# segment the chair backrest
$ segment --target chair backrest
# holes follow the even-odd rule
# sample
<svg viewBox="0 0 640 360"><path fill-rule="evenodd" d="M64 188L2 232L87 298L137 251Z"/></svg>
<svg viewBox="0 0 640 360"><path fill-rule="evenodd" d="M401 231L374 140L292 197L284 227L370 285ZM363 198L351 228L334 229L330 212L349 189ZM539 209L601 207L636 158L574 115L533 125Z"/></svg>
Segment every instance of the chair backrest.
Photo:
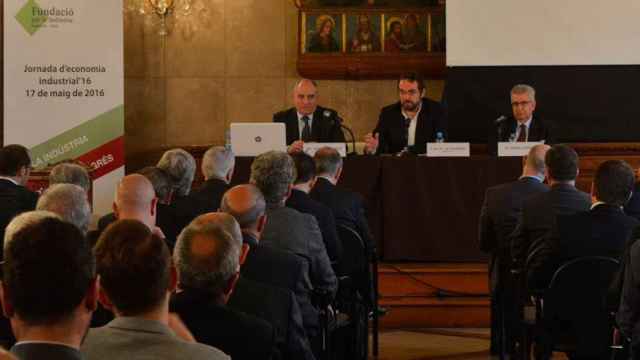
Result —
<svg viewBox="0 0 640 360"><path fill-rule="evenodd" d="M368 265L366 250L363 239L358 233L358 232L350 227L343 224L337 224L337 232L340 242L341 240L343 250L338 269L340 275L346 275L350 276L366 274L366 269Z"/></svg>

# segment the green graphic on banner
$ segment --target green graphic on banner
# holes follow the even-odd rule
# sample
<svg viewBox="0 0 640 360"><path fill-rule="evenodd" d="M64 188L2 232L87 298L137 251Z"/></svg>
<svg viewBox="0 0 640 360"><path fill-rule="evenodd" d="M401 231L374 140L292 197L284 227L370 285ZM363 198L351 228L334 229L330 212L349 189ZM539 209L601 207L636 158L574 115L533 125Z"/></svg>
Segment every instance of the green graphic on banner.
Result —
<svg viewBox="0 0 640 360"><path fill-rule="evenodd" d="M29 0L20 10L15 17L16 19L29 34L32 35L38 31L46 22L48 19L48 15L39 15L43 12L41 8L35 0Z"/></svg>
<svg viewBox="0 0 640 360"><path fill-rule="evenodd" d="M106 143L124 135L124 106L121 105L115 108L73 128L49 140L30 149L34 168L42 168L57 162L68 159L74 159Z"/></svg>

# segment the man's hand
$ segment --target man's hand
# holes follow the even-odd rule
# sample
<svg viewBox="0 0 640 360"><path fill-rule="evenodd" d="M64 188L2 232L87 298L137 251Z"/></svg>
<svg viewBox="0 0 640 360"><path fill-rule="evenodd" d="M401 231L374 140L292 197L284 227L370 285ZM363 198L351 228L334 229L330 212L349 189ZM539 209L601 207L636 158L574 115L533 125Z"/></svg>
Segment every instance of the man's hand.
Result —
<svg viewBox="0 0 640 360"><path fill-rule="evenodd" d="M379 144L379 135L378 133L374 134L369 133L365 135L365 152L370 154L374 154L376 151Z"/></svg>
<svg viewBox="0 0 640 360"><path fill-rule="evenodd" d="M296 140L298 141L294 141L288 148L288 153L291 154L299 153L303 152L303 150L304 142L301 140Z"/></svg>

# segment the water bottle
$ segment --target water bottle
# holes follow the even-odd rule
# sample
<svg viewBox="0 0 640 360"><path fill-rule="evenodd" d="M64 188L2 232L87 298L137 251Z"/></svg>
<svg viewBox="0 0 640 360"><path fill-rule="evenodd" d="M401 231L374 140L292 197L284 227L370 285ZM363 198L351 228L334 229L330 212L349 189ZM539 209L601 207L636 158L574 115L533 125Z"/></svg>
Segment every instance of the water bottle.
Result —
<svg viewBox="0 0 640 360"><path fill-rule="evenodd" d="M444 136L442 132L437 132L436 135L435 142L438 143L444 143L445 139L444 140Z"/></svg>
<svg viewBox="0 0 640 360"><path fill-rule="evenodd" d="M231 138L230 131L231 130L227 129L225 131L225 148L227 151L231 151L232 149L231 142Z"/></svg>
<svg viewBox="0 0 640 360"><path fill-rule="evenodd" d="M508 142L516 142L516 135L515 133L511 133L509 137Z"/></svg>

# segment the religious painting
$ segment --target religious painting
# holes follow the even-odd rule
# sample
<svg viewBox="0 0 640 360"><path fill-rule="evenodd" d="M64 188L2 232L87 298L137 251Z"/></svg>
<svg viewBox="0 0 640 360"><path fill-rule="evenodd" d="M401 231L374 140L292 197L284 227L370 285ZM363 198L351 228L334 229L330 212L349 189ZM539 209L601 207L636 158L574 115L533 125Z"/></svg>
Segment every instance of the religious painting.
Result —
<svg viewBox="0 0 640 360"><path fill-rule="evenodd" d="M382 47L381 44L381 16L378 14L372 14L362 13L360 14L350 14L347 18L347 37L348 41L347 46L347 52L356 53L361 53L380 52Z"/></svg>
<svg viewBox="0 0 640 360"><path fill-rule="evenodd" d="M385 16L385 29L384 52L392 53L403 52L425 52L428 48L428 25L427 16L423 14L410 13L399 15L393 14Z"/></svg>
<svg viewBox="0 0 640 360"><path fill-rule="evenodd" d="M431 23L430 46L429 50L432 52L446 52L446 26L445 15L441 13L435 13L431 15Z"/></svg>
<svg viewBox="0 0 640 360"><path fill-rule="evenodd" d="M306 51L310 53L334 53L341 52L343 47L342 42L342 18L341 14L308 14L305 19Z"/></svg>

